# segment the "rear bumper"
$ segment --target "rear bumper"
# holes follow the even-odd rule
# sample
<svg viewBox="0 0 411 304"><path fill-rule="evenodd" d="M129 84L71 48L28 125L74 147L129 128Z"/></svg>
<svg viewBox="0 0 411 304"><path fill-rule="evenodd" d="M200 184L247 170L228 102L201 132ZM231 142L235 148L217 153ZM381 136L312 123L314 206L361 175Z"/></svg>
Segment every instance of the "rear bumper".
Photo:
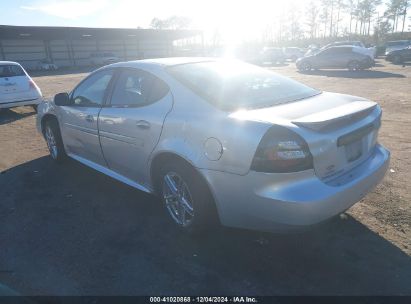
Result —
<svg viewBox="0 0 411 304"><path fill-rule="evenodd" d="M377 145L372 154L367 160L349 172L333 180L326 183L317 178L313 170L309 170L295 173L270 174L251 171L244 176L208 170L201 170L208 182L215 199L221 223L227 226L267 231L291 231L319 223L344 211L360 200L382 180L389 165L390 153L384 147Z"/></svg>
<svg viewBox="0 0 411 304"><path fill-rule="evenodd" d="M37 98L29 99L14 101L0 102L0 108L9 108L21 106L30 105L37 105L41 103L42 101L42 97Z"/></svg>

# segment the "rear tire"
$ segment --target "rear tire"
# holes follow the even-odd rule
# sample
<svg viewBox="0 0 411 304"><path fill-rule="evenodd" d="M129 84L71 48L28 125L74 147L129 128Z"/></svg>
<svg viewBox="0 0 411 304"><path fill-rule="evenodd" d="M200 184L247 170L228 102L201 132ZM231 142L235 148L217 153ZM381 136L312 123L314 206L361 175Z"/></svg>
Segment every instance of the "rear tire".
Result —
<svg viewBox="0 0 411 304"><path fill-rule="evenodd" d="M213 199L207 185L193 168L182 161L175 161L163 164L157 175L157 188L169 217L181 230L192 235L196 235L203 234L210 231L218 223L216 211Z"/></svg>
<svg viewBox="0 0 411 304"><path fill-rule="evenodd" d="M64 147L59 127L57 120L52 119L45 122L44 131L44 135L50 154L51 158L58 163L63 162L67 157Z"/></svg>
<svg viewBox="0 0 411 304"><path fill-rule="evenodd" d="M403 61L401 56L397 55L396 54L393 58L393 63L396 64L401 64Z"/></svg>
<svg viewBox="0 0 411 304"><path fill-rule="evenodd" d="M361 69L361 65L359 61L353 60L348 63L347 67L349 71L359 71Z"/></svg>

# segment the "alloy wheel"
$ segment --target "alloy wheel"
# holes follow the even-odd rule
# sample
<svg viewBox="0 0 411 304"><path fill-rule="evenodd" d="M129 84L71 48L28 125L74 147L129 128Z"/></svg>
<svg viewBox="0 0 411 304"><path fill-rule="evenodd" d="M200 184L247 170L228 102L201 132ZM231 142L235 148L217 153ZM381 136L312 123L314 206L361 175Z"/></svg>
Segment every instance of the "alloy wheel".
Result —
<svg viewBox="0 0 411 304"><path fill-rule="evenodd" d="M57 159L58 155L57 145L56 142L54 134L52 128L49 126L47 126L45 131L45 135L48 148L53 159Z"/></svg>
<svg viewBox="0 0 411 304"><path fill-rule="evenodd" d="M168 211L173 220L179 225L185 227L189 226L192 222L194 218L194 211L192 197L188 187L186 183L181 176L174 172L169 172L164 176L163 181L163 197Z"/></svg>
<svg viewBox="0 0 411 304"><path fill-rule="evenodd" d="M352 62L350 62L348 66L348 69L351 71L356 71L360 70L360 64L356 61Z"/></svg>
<svg viewBox="0 0 411 304"><path fill-rule="evenodd" d="M302 70L305 71L310 71L311 69L311 64L307 62L304 62L302 65Z"/></svg>

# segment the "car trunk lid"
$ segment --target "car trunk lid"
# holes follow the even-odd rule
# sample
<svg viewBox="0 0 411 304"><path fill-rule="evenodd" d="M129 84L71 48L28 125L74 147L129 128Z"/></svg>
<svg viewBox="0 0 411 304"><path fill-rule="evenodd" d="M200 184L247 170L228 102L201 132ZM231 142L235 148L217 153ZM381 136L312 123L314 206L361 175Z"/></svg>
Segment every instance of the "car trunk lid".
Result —
<svg viewBox="0 0 411 304"><path fill-rule="evenodd" d="M0 77L0 93L3 94L14 94L19 93L26 92L30 90L29 80L27 76L15 76L11 77Z"/></svg>
<svg viewBox="0 0 411 304"><path fill-rule="evenodd" d="M231 117L266 122L281 125L291 129L303 137L307 143L313 158L314 170L319 178L327 180L344 173L348 171L366 159L371 153L376 143L377 135L380 124L381 110L375 102L352 96L325 92L319 95L299 101L279 105L268 108L242 111L233 113Z"/></svg>

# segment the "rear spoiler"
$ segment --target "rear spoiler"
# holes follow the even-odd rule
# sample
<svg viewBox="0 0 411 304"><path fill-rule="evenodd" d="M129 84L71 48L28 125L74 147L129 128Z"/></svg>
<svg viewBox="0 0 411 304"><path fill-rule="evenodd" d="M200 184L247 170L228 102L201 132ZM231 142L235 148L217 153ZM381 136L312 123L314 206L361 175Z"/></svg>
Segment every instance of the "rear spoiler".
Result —
<svg viewBox="0 0 411 304"><path fill-rule="evenodd" d="M342 123L350 121L354 121L358 120L367 115L377 106L377 103L370 101L357 101L349 103L337 107L298 118L292 121L294 124L310 129L318 131L326 127L330 127Z"/></svg>

